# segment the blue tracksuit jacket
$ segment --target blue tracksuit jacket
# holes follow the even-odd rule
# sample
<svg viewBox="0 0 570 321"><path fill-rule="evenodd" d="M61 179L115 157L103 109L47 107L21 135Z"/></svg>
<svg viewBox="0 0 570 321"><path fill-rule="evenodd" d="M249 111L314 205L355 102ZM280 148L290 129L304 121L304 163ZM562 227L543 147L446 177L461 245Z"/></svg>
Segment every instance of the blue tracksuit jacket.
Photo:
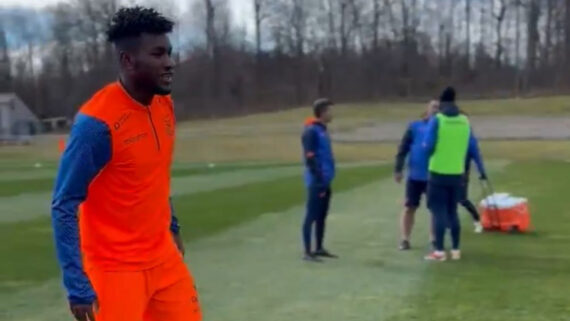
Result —
<svg viewBox="0 0 570 321"><path fill-rule="evenodd" d="M395 172L399 173L403 172L405 161L407 156L408 179L418 181L427 181L429 175L428 170L429 160L429 156L423 147L423 144L428 123L428 120L417 120L410 123L401 141L396 158Z"/></svg>
<svg viewBox="0 0 570 321"><path fill-rule="evenodd" d="M306 187L318 186L328 188L334 179L336 170L331 141L325 125L317 121L313 120L306 124L302 137L302 145L303 147L305 166L304 178Z"/></svg>

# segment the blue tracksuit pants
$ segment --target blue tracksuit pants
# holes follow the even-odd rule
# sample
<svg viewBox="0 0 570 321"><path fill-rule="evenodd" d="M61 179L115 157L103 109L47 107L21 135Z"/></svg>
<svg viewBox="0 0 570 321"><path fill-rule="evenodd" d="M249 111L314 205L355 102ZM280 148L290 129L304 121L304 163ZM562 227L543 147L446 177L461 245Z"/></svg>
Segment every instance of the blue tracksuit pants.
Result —
<svg viewBox="0 0 570 321"><path fill-rule="evenodd" d="M444 241L446 229L448 226L451 232L452 246L453 249L459 249L460 241L460 231L461 233L460 223L458 215L458 201L460 200L461 186L452 184L438 184L430 181L428 184L427 194L428 206L432 214L432 218L434 221L435 247L437 251L444 251Z"/></svg>
<svg viewBox="0 0 570 321"><path fill-rule="evenodd" d="M305 253L311 253L311 237L313 224L315 227L316 245L316 249L319 250L323 249L323 242L325 230L325 221L328 214L331 195L331 189L329 188L324 189L312 186L307 189L308 197L306 207L306 213L302 229Z"/></svg>

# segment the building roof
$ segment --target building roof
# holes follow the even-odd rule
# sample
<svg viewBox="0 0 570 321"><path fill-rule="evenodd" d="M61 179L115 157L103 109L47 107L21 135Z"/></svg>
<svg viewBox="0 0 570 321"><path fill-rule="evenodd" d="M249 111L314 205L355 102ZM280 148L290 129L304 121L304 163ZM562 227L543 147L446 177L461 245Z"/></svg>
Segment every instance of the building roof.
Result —
<svg viewBox="0 0 570 321"><path fill-rule="evenodd" d="M17 109L22 111L27 117L28 118L32 118L36 120L37 121L39 121L39 119L35 113L14 93L12 92L3 92L5 93L0 93L0 108L6 108L10 106L14 106L10 103L15 100L16 102L16 106L20 106Z"/></svg>
<svg viewBox="0 0 570 321"><path fill-rule="evenodd" d="M12 100L14 99L18 99L17 95L14 93L0 93L0 103L8 103Z"/></svg>

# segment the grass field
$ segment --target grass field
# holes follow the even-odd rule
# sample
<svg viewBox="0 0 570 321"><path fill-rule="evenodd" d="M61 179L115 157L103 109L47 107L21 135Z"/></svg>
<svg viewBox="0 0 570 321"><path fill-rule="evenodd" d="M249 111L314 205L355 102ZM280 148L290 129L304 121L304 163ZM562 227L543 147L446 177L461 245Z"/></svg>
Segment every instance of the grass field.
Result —
<svg viewBox="0 0 570 321"><path fill-rule="evenodd" d="M398 219L404 188L392 182L390 162L396 149L395 144L338 144L334 146L341 162L328 226L327 245L342 257L316 266L300 261L300 225L304 212L304 194L299 161L298 132L276 126L280 123L302 123L304 110L218 121L182 124L182 133L202 129L206 132L217 126L228 129L228 136L205 135L206 139L183 137L179 139L172 183L175 207L180 218L187 247L187 262L197 282L206 320L219 321L241 320L256 321L418 320L505 321L570 320L570 306L567 293L570 282L570 212L565 202L566 187L570 179L570 142L485 142L482 147L497 190L524 196L530 199L534 231L526 235L474 234L467 214L462 212L464 256L463 261L429 264L420 260L427 248L427 212L419 211L413 240L414 250L405 253L397 252ZM30 147L0 148L0 316L0 320L56 321L70 320L55 259L49 217L49 203L58 158L51 138ZM468 103L474 113L487 114L495 111L486 104L494 105L503 114L536 113L535 105L542 105L548 112L564 115L570 112L562 96L549 99ZM410 105L401 105L402 110L387 106L341 106L338 113L340 123L351 126L371 117L409 117L418 112ZM264 123L262 139L253 134L237 136L231 130ZM474 184L471 197L480 200L480 189Z"/></svg>

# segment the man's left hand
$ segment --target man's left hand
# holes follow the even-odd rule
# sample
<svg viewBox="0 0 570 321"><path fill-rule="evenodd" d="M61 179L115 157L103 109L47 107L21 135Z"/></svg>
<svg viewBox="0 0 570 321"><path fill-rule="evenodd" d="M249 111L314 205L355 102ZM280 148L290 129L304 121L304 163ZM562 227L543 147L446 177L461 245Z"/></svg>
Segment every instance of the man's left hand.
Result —
<svg viewBox="0 0 570 321"><path fill-rule="evenodd" d="M399 184L400 183L401 183L403 179L403 174L401 172L398 172L394 173L394 178L395 182Z"/></svg>
<svg viewBox="0 0 570 321"><path fill-rule="evenodd" d="M185 254L185 250L183 241L181 236L179 235L181 234L174 234L173 232L173 238L179 251L182 255L183 257Z"/></svg>

